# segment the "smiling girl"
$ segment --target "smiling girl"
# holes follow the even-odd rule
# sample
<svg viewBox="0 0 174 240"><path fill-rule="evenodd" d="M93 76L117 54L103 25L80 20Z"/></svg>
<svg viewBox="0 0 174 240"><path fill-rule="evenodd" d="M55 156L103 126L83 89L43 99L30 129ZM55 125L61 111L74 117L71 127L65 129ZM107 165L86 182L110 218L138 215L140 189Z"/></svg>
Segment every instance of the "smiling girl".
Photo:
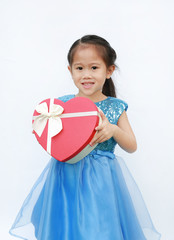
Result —
<svg viewBox="0 0 174 240"><path fill-rule="evenodd" d="M78 96L89 98L101 109L102 124L96 128L96 133L90 144L92 146L97 143L97 147L88 155L80 161L74 164L62 163L52 158L31 191L24 203L10 231L12 235L25 239L52 240L144 240L160 240L160 235L155 229L140 192L129 171L121 158L115 156L114 151L117 144L127 152L132 152L136 151L137 145L135 136L129 122L126 112L128 107L127 103L120 99L116 98L115 88L111 77L116 67L115 62L116 58L116 54L114 50L106 40L96 35L87 35L76 41L69 50L68 57L69 64L68 68L71 74L73 80L78 90L77 94L68 95L58 98L65 102Z"/></svg>

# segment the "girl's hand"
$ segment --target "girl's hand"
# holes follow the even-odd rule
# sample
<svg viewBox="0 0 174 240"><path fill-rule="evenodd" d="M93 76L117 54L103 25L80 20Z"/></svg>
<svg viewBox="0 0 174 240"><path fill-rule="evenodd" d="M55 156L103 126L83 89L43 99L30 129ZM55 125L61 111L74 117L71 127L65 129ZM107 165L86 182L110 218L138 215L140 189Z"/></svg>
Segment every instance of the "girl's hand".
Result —
<svg viewBox="0 0 174 240"><path fill-rule="evenodd" d="M100 143L105 141L109 139L113 136L115 129L116 126L110 123L107 118L102 111L100 111L100 115L102 120L102 123L97 127L94 129L97 131L92 140L90 143L91 146L93 146L97 143Z"/></svg>

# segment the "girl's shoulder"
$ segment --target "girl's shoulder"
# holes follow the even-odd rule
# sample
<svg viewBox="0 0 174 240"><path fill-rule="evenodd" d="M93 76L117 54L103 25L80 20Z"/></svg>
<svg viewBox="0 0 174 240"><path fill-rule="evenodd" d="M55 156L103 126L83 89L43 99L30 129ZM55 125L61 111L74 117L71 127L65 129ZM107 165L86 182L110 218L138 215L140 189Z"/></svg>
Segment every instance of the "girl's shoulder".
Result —
<svg viewBox="0 0 174 240"><path fill-rule="evenodd" d="M70 95L66 95L59 97L58 98L58 99L64 102L66 102L71 99L75 97L74 96L73 94L68 94Z"/></svg>
<svg viewBox="0 0 174 240"><path fill-rule="evenodd" d="M118 98L108 96L105 100L96 103L97 107L102 110L110 122L116 125L119 118L122 114L123 112L127 110L128 106L128 104L124 101Z"/></svg>

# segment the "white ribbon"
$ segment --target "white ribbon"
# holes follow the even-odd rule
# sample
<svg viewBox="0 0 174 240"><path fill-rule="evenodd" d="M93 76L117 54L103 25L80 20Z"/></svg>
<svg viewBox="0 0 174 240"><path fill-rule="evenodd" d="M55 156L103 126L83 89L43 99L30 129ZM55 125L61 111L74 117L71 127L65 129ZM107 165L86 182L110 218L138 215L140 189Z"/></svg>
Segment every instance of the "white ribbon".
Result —
<svg viewBox="0 0 174 240"><path fill-rule="evenodd" d="M46 102L44 102L36 106L35 110L41 115L33 116L34 123L32 124L33 130L38 134L39 138L42 134L48 121L47 143L47 151L50 155L51 153L51 138L58 134L62 129L63 128L61 118L81 117L88 116L94 116L98 115L100 119L100 115L98 111L81 112L73 113L63 113L64 110L62 106L55 104L54 103L54 99L50 99L49 113L48 111L48 107Z"/></svg>
<svg viewBox="0 0 174 240"><path fill-rule="evenodd" d="M34 116L33 129L38 135L40 137L42 134L44 130L48 120L49 120L49 133L50 137L52 137L58 134L62 129L62 122L59 116L61 115L64 110L62 106L54 104L50 101L50 109L48 113L48 107L46 102L44 102L36 106L36 111L41 114L37 116Z"/></svg>

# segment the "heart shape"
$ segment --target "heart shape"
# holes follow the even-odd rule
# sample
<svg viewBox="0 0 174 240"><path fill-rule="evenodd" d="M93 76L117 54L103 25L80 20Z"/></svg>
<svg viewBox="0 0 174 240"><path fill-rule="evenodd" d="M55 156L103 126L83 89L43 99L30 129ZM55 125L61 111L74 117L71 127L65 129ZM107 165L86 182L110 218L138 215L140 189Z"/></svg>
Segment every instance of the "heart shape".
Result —
<svg viewBox="0 0 174 240"><path fill-rule="evenodd" d="M33 115L33 124L40 128L42 124L42 130L37 131L35 128L33 131L38 141L43 148L53 157L59 161L63 162L72 163L79 161L93 150L97 146L91 147L89 144L93 137L96 131L95 130L99 123L100 118L99 114L99 110L97 107L90 99L82 97L75 97L65 103L58 99L47 99L41 102L36 108Z"/></svg>

